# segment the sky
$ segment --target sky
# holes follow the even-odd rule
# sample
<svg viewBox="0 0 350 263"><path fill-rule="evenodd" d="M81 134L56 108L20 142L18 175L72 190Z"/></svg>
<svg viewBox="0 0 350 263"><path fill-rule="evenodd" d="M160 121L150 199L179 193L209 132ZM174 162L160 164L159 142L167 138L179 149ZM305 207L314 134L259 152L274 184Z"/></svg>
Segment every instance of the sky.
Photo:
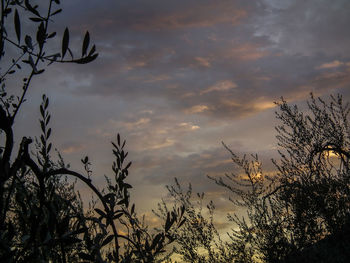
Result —
<svg viewBox="0 0 350 263"><path fill-rule="evenodd" d="M54 145L74 170L82 170L81 158L88 154L92 163L93 179L101 188L104 184L104 175L111 175L112 151L110 141L115 140L117 132L127 140L129 159L133 162L128 180L134 187L131 193L138 211L149 214L159 201L167 196L165 185L173 184L175 176L184 185L191 183L196 192L206 192L208 199L213 199L220 213L235 211L228 201L228 193L208 179L207 175L217 176L234 171L229 152L221 145L222 140L237 154L258 153L267 171L273 171L270 158L276 158L276 137L275 101L279 101L282 95L289 103L304 105L311 91L317 96L326 97L330 94L342 94L345 100L350 101L350 0L234 0L230 1L190 0L165 1L161 0L61 0L63 11L54 22L52 29L56 30L60 39L66 26L70 29L72 50L82 48L78 46L87 29L99 55L98 59L87 65L50 64L45 73L34 79L26 102L15 123L17 142L24 135L33 137L39 134L39 107L42 93L47 94L50 99Z"/></svg>

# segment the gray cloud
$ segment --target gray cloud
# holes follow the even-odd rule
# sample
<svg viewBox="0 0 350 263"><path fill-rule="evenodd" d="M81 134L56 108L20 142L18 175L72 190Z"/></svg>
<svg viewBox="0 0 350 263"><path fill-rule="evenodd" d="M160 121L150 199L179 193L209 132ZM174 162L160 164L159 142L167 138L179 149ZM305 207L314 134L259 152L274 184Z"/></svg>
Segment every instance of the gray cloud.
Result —
<svg viewBox="0 0 350 263"><path fill-rule="evenodd" d="M89 27L100 45L101 59L87 67L83 74L88 74L92 82L82 86L78 89L81 94L97 94L101 96L120 96L129 101L138 99L140 104L144 103L144 97L167 101L168 107L179 112L191 112L192 108L199 105L206 106L208 110L196 112L217 118L239 118L264 110L282 95L293 99L305 98L310 91L322 93L329 89L341 89L347 86L347 82L343 80L343 86L325 85L319 81L322 74L317 68L321 64L337 59L343 61L349 61L345 48L339 47L349 40L346 11L347 2L337 1L329 10L327 1L285 1L281 4L275 1L256 1L249 5L240 1L215 3L214 7L211 2L187 2L165 3L161 1L140 2L136 1L111 3L88 1L82 9L86 15L79 17L82 21L74 23L77 28ZM230 81L237 85L236 89L208 94L202 93L217 82ZM343 52L331 52L336 45ZM79 16L70 16L73 23Z"/></svg>
<svg viewBox="0 0 350 263"><path fill-rule="evenodd" d="M61 36L65 25L70 25L72 46L79 52L81 47L77 45L87 29L101 56L89 65L53 65L34 82L29 94L29 101L20 117L18 137L26 132L34 134L39 131L34 126L42 93L47 93L51 99L53 134L59 149L79 168L81 157L88 153L91 157L97 174L109 174L112 159L108 142L120 131L127 139L133 164L131 181L135 186L135 196L145 206L166 192L163 186L172 182L172 177L178 177L184 182L190 182L199 186L198 191L206 191L216 197L222 193L206 178L206 174L221 174L232 170L228 154L220 145L221 139L232 146L235 152L261 152L266 163L273 154L275 124L273 102L283 96L290 102L304 101L312 90L317 95L340 92L349 100L350 70L349 2L345 0L328 1L324 0L296 1L289 0L223 1L155 1L86 1L64 1L64 10L53 27ZM150 197L141 199L144 192Z"/></svg>

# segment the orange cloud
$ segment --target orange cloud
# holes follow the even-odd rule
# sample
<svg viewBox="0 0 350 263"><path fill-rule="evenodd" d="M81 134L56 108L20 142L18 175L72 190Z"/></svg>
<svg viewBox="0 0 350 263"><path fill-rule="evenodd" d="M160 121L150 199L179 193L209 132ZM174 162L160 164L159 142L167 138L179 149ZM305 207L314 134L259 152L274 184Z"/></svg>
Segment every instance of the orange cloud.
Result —
<svg viewBox="0 0 350 263"><path fill-rule="evenodd" d="M206 67L211 67L211 66L210 62L208 58L200 57L195 57L196 63L197 61L199 65Z"/></svg>
<svg viewBox="0 0 350 263"><path fill-rule="evenodd" d="M181 124L180 122L179 127L184 128L184 129L193 131L201 128L197 125L193 125L192 123L188 123L184 122L182 123Z"/></svg>
<svg viewBox="0 0 350 263"><path fill-rule="evenodd" d="M74 145L66 147L65 147L62 149L62 153L69 154L81 151L84 148L83 145Z"/></svg>
<svg viewBox="0 0 350 263"><path fill-rule="evenodd" d="M167 138L162 141L163 142L153 144L152 146L148 147L148 149L154 150L162 148L167 147L174 145L175 141L172 139Z"/></svg>
<svg viewBox="0 0 350 263"><path fill-rule="evenodd" d="M245 43L247 44L240 45L231 49L227 51L223 55L224 57L228 57L237 59L245 61L256 60L269 55L269 52L261 49L261 47L255 44L249 43Z"/></svg>
<svg viewBox="0 0 350 263"><path fill-rule="evenodd" d="M120 124L130 130L130 129L134 129L134 128L148 124L150 121L150 119L148 118L140 118L140 119L134 122L121 122Z"/></svg>
<svg viewBox="0 0 350 263"><path fill-rule="evenodd" d="M185 112L191 114L195 113L199 113L203 112L210 109L209 108L209 107L205 105L194 105L196 106L192 106L191 108L185 110Z"/></svg>
<svg viewBox="0 0 350 263"><path fill-rule="evenodd" d="M202 95L210 92L217 91L225 91L236 88L238 86L235 83L229 80L224 80L226 81L220 81L215 84L216 85L211 86L200 93Z"/></svg>
<svg viewBox="0 0 350 263"><path fill-rule="evenodd" d="M339 60L334 60L334 61L327 63L325 63L321 65L318 67L316 68L319 69L323 69L336 68L341 66L344 65L344 62L338 61Z"/></svg>

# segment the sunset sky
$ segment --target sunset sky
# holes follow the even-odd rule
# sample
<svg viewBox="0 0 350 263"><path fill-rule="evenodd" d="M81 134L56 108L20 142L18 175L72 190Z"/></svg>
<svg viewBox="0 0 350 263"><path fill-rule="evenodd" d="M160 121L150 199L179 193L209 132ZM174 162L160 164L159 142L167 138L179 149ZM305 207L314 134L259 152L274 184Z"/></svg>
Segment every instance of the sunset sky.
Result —
<svg viewBox="0 0 350 263"><path fill-rule="evenodd" d="M62 2L63 12L58 16L52 29L56 29L60 40L66 25L70 28L72 49L81 42L86 30L90 32L91 40L96 46L99 56L97 60L87 65L50 65L46 72L35 79L28 95L28 102L24 105L15 125L17 143L23 135L39 135L39 107L42 93L46 93L50 99L54 143L73 170L82 170L81 158L89 154L94 172L93 180L102 187L104 183L103 174L111 175L112 155L110 141L115 139L118 132L127 140L129 158L133 163L128 181L134 186L132 195L138 211L149 213L167 193L165 185L173 183L175 176L184 184L191 182L196 192L205 191L209 199L214 199L220 212L233 210L227 201L228 194L205 176L229 173L233 170L229 154L222 145L223 140L235 153L258 153L268 171L272 169L270 158L277 157L276 153L274 101L278 101L282 95L290 103L304 105L311 91L318 96L340 93L350 102L350 0L239 0L235 1L183 0L172 1L158 0L67 0Z"/></svg>

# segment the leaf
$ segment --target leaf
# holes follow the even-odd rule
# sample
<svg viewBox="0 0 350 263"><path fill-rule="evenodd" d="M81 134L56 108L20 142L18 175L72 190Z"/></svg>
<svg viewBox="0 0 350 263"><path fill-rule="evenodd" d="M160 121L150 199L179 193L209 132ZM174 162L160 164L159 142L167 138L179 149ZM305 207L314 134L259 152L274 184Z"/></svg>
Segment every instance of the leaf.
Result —
<svg viewBox="0 0 350 263"><path fill-rule="evenodd" d="M125 168L124 169L126 170L131 166L132 162L129 162Z"/></svg>
<svg viewBox="0 0 350 263"><path fill-rule="evenodd" d="M70 48L68 48L68 51L72 59L74 58L73 54Z"/></svg>
<svg viewBox="0 0 350 263"><path fill-rule="evenodd" d="M74 61L75 63L80 64L86 64L91 62L97 58L98 56L98 54L95 54L95 55L82 58Z"/></svg>
<svg viewBox="0 0 350 263"><path fill-rule="evenodd" d="M37 37L37 41L39 45L40 49L42 49L46 38L45 29L44 23L42 22L41 22L38 28L37 34L36 39Z"/></svg>
<svg viewBox="0 0 350 263"><path fill-rule="evenodd" d="M47 126L50 121L51 115L48 115L48 116L47 118L45 123Z"/></svg>
<svg viewBox="0 0 350 263"><path fill-rule="evenodd" d="M42 129L43 133L45 130L45 126L43 120L40 120L41 131Z"/></svg>
<svg viewBox="0 0 350 263"><path fill-rule="evenodd" d="M40 16L40 15L38 11L30 5L29 0L25 0L25 7L32 13L38 16L39 18Z"/></svg>
<svg viewBox="0 0 350 263"><path fill-rule="evenodd" d="M52 143L49 143L48 147L47 148L47 153L49 153L51 149L52 145Z"/></svg>
<svg viewBox="0 0 350 263"><path fill-rule="evenodd" d="M38 70L33 73L36 75L37 75L42 73L46 70L44 69L40 69L42 70Z"/></svg>
<svg viewBox="0 0 350 263"><path fill-rule="evenodd" d="M62 43L62 59L63 59L67 51L69 43L69 31L67 27L64 32Z"/></svg>
<svg viewBox="0 0 350 263"><path fill-rule="evenodd" d="M113 235L109 235L102 243L101 247L105 246L106 245L112 241L114 237Z"/></svg>
<svg viewBox="0 0 350 263"><path fill-rule="evenodd" d="M43 145L44 143L45 145L46 141L45 139L42 134L40 137L40 139Z"/></svg>
<svg viewBox="0 0 350 263"><path fill-rule="evenodd" d="M174 237L168 234L166 234L166 236L169 240L169 244L173 242L175 239Z"/></svg>
<svg viewBox="0 0 350 263"><path fill-rule="evenodd" d="M51 134L51 130L52 132L51 128L49 128L46 135L46 139L50 139L49 138Z"/></svg>
<svg viewBox="0 0 350 263"><path fill-rule="evenodd" d="M49 104L49 100L48 97L45 101L45 109L47 109Z"/></svg>
<svg viewBox="0 0 350 263"><path fill-rule="evenodd" d="M124 183L124 187L127 188L133 188L130 184Z"/></svg>
<svg viewBox="0 0 350 263"><path fill-rule="evenodd" d="M163 233L158 233L154 238L152 242L151 249L154 249L161 239L163 235Z"/></svg>
<svg viewBox="0 0 350 263"><path fill-rule="evenodd" d="M53 16L63 11L61 10L63 9L59 9L55 11L50 15Z"/></svg>
<svg viewBox="0 0 350 263"><path fill-rule="evenodd" d="M94 52L95 54L96 48L96 47L94 44L90 51L88 55L89 56L91 56Z"/></svg>
<svg viewBox="0 0 350 263"><path fill-rule="evenodd" d="M94 209L100 216L105 217L106 217L106 214L101 210L97 208Z"/></svg>
<svg viewBox="0 0 350 263"><path fill-rule="evenodd" d="M25 38L25 43L28 49L29 48L31 50L33 50L32 39L30 36L26 35Z"/></svg>
<svg viewBox="0 0 350 263"><path fill-rule="evenodd" d="M117 149L118 149L118 148L114 142L111 142L113 146Z"/></svg>
<svg viewBox="0 0 350 263"><path fill-rule="evenodd" d="M169 230L171 226L170 218L170 214L168 211L165 225L165 232L169 232L167 231Z"/></svg>
<svg viewBox="0 0 350 263"><path fill-rule="evenodd" d="M126 204L127 200L126 202L126 199L121 199L117 204L117 205Z"/></svg>
<svg viewBox="0 0 350 263"><path fill-rule="evenodd" d="M179 228L185 223L186 219L183 219L178 226Z"/></svg>
<svg viewBox="0 0 350 263"><path fill-rule="evenodd" d="M118 213L114 215L113 220L120 218L124 213Z"/></svg>
<svg viewBox="0 0 350 263"><path fill-rule="evenodd" d="M35 17L30 17L29 19L34 22L40 22L45 21L41 18Z"/></svg>
<svg viewBox="0 0 350 263"><path fill-rule="evenodd" d="M88 46L89 46L90 39L89 32L87 31L84 38L82 48L82 56L84 56L86 54Z"/></svg>
<svg viewBox="0 0 350 263"><path fill-rule="evenodd" d="M183 204L181 207L181 216L184 214L185 210L185 206Z"/></svg>
<svg viewBox="0 0 350 263"><path fill-rule="evenodd" d="M16 34L18 41L18 43L20 43L21 33L21 29L20 20L17 9L15 10L14 21Z"/></svg>
<svg viewBox="0 0 350 263"><path fill-rule="evenodd" d="M42 117L44 118L45 116L45 112L43 107L42 106L41 104L40 107L40 112Z"/></svg>
<svg viewBox="0 0 350 263"><path fill-rule="evenodd" d="M53 38L56 34L56 32L52 32L54 33L49 34L47 38L50 39L48 38Z"/></svg>
<svg viewBox="0 0 350 263"><path fill-rule="evenodd" d="M28 63L30 64L34 73L38 72L37 71L37 69L33 59L31 55L29 55ZM22 61L26 63L28 62L26 61Z"/></svg>

